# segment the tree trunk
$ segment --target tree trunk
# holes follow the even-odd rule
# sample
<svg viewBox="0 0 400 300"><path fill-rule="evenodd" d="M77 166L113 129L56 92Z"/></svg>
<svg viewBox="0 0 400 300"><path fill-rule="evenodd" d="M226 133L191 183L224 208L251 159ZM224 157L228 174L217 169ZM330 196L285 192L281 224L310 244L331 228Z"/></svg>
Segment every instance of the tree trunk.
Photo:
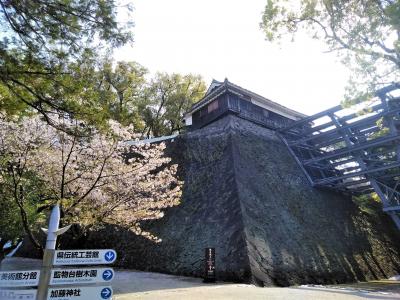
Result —
<svg viewBox="0 0 400 300"><path fill-rule="evenodd" d="M20 214L24 230L30 240L36 249L37 248L42 254L43 252L43 248L37 240L34 235L31 229L30 228L27 215L25 210L23 206L23 188L24 187L20 186L20 191L19 198L16 193L16 201L18 206L20 210Z"/></svg>
<svg viewBox="0 0 400 300"><path fill-rule="evenodd" d="M2 248L0 251L0 265L2 261L5 257L5 254Z"/></svg>
<svg viewBox="0 0 400 300"><path fill-rule="evenodd" d="M1 241L0 239L0 264L1 262L5 257L6 254L4 250L4 246L6 242L3 241L3 237Z"/></svg>

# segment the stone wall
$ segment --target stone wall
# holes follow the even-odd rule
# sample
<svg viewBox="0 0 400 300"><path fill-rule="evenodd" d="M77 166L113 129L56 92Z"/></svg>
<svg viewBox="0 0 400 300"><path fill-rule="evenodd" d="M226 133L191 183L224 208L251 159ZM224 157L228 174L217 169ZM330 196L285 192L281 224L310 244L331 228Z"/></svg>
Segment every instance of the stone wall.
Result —
<svg viewBox="0 0 400 300"><path fill-rule="evenodd" d="M204 272L204 247L216 247L217 279L242 282L253 282L259 285L288 285L306 283L332 283L381 278L386 278L400 271L400 235L391 220L377 208L374 214L363 213L348 197L329 191L319 190L311 187L284 145L272 131L231 115L200 129L186 134L168 146L169 154L180 166L180 171L185 183L181 204L166 211L164 218L144 224L145 229L149 230L162 239L161 243L155 244L122 228L109 226L76 240L66 235L63 239L64 247L114 248L119 252L118 266L183 275L202 276Z"/></svg>
<svg viewBox="0 0 400 300"><path fill-rule="evenodd" d="M389 217L377 208L377 214L372 216L363 214L350 198L333 192L311 188L300 169L280 140L266 130L250 130L240 121L234 122L232 138L235 175L242 212L248 253L252 274L265 285L289 285L301 283L330 283L381 278L386 278L399 270L399 235Z"/></svg>

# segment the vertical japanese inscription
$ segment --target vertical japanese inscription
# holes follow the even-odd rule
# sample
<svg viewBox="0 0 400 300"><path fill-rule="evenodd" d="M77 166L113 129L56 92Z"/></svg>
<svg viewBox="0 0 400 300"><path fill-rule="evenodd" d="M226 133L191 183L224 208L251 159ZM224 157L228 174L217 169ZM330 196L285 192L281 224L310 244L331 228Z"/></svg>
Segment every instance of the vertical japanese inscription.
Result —
<svg viewBox="0 0 400 300"><path fill-rule="evenodd" d="M205 273L204 282L215 282L216 280L215 258L215 248L205 248Z"/></svg>

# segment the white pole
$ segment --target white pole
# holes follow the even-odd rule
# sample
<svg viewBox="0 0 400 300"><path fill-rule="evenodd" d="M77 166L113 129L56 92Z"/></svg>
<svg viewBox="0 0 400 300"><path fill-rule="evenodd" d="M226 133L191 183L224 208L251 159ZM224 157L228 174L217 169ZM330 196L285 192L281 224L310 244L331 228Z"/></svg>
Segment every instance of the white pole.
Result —
<svg viewBox="0 0 400 300"><path fill-rule="evenodd" d="M50 217L49 224L49 229L41 229L47 234L46 245L44 252L42 265L40 278L38 287L37 300L46 300L51 274L51 270L53 266L53 262L55 250L56 246L57 236L65 232L69 229L71 225L65 227L59 230L60 214L60 209L58 204L53 207Z"/></svg>
<svg viewBox="0 0 400 300"><path fill-rule="evenodd" d="M60 209L58 204L53 207L53 208L51 213L47 235L46 245L45 249L50 249L55 250L57 237L57 233L59 225L60 219Z"/></svg>

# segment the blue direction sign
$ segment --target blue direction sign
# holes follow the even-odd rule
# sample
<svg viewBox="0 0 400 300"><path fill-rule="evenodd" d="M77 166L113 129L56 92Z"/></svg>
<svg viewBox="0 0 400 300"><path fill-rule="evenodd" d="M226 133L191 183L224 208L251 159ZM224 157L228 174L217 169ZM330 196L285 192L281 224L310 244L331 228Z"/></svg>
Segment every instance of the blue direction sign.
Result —
<svg viewBox="0 0 400 300"><path fill-rule="evenodd" d="M114 275L114 273L112 269L107 269L102 272L102 277L104 281L109 281L113 279Z"/></svg>
<svg viewBox="0 0 400 300"><path fill-rule="evenodd" d="M116 256L116 252L112 250L111 251L107 251L104 256L105 260L109 263L111 263L115 260Z"/></svg>
<svg viewBox="0 0 400 300"><path fill-rule="evenodd" d="M50 285L80 284L95 283L99 283L110 282L114 276L114 272L112 268L75 268L73 269L53 269L51 274Z"/></svg>
<svg viewBox="0 0 400 300"><path fill-rule="evenodd" d="M104 299L110 299L112 295L112 290L110 288L106 287L107 288L103 288L101 292L101 297Z"/></svg>
<svg viewBox="0 0 400 300"><path fill-rule="evenodd" d="M89 287L73 287L69 286L64 288L53 288L49 289L48 293L47 300L101 300L107 300L112 299L113 291L110 286L103 287L99 286Z"/></svg>
<svg viewBox="0 0 400 300"><path fill-rule="evenodd" d="M59 250L55 251L55 254L53 264L56 265L80 265L101 264L109 264L114 263L117 257L117 253L113 250L109 249L103 249L99 250Z"/></svg>

